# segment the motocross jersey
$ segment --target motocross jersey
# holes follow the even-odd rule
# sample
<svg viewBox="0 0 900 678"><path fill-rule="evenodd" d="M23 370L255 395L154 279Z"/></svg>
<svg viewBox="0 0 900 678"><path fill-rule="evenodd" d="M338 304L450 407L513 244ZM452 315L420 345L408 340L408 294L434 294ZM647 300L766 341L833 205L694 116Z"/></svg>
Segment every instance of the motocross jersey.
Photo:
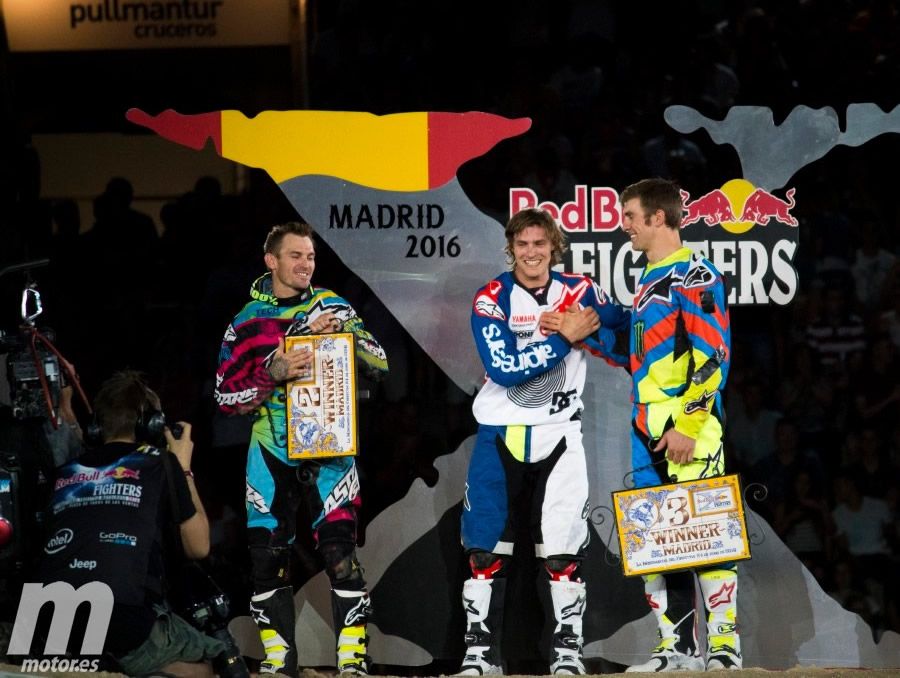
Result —
<svg viewBox="0 0 900 678"><path fill-rule="evenodd" d="M730 358L730 326L725 282L721 273L707 260L682 247L664 259L646 267L641 276L632 309L629 364L633 379L633 399L635 406L635 426L651 439L661 434L647 419L654 404L667 402L673 408L665 413L672 418L677 431L696 439L711 415L722 421L721 393L726 381Z"/></svg>
<svg viewBox="0 0 900 678"><path fill-rule="evenodd" d="M215 398L220 409L229 414L254 413L253 438L283 461L287 461L286 396L284 387L273 380L268 370L269 364L278 347L280 337L310 335L310 323L323 313L332 312L341 323L340 332L353 332L356 340L356 355L362 370L376 377L388 371L384 349L364 327L362 320L346 300L329 290L311 287L290 298L277 298L272 291L271 274L267 273L256 280L251 287L251 299L238 314L226 331L221 347L216 378Z"/></svg>
<svg viewBox="0 0 900 678"><path fill-rule="evenodd" d="M593 307L600 317L602 326L613 331L627 327L628 315L618 306L590 278L551 271L548 284L538 289L528 289L519 284L511 272L504 273L476 292L471 318L472 329L479 354L486 370L486 380L473 403L473 412L478 424L500 426L534 426L572 421L583 408L581 398L585 380L586 366L583 351L575 348L559 334L544 334L539 325L540 314L546 311L564 311L574 304L579 308ZM604 337L595 336L589 349L607 358L613 351L614 336L608 346Z"/></svg>

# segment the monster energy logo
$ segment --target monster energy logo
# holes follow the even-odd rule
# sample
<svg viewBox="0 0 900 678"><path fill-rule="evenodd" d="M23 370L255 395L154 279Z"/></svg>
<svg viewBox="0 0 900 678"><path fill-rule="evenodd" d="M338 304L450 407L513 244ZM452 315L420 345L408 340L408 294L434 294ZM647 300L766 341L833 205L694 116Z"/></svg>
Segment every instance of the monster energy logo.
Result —
<svg viewBox="0 0 900 678"><path fill-rule="evenodd" d="M644 341L643 343L645 322L643 320L635 322L634 327L634 351L637 359L642 361L644 353Z"/></svg>

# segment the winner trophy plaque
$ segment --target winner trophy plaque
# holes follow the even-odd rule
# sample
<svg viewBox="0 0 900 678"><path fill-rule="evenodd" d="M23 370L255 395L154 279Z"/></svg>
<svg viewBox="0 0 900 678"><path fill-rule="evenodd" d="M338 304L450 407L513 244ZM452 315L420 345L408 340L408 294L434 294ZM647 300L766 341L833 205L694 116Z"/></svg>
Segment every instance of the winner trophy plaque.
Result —
<svg viewBox="0 0 900 678"><path fill-rule="evenodd" d="M679 483L614 492L613 501L622 562L625 576L650 574L698 567L751 558L739 479L737 475L722 476Z"/></svg>
<svg viewBox="0 0 900 678"><path fill-rule="evenodd" d="M357 412L355 354L355 336L351 333L286 337L286 351L304 350L313 352L314 358L306 375L287 383L287 403L288 457L292 459L309 459L356 455L358 451L357 440Z"/></svg>

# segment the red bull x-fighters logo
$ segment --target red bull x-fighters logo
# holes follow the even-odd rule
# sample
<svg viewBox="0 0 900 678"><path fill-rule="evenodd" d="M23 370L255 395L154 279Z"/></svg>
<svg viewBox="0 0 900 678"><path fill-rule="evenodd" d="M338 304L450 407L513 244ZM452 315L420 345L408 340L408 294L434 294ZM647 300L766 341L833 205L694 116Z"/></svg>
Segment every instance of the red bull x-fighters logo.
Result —
<svg viewBox="0 0 900 678"><path fill-rule="evenodd" d="M799 222L792 212L795 206L795 188L787 189L781 197L744 179L734 179L695 198L687 190L682 190L684 209L681 234L684 244L707 258L725 275L729 285L729 303L739 305L774 303L780 305L789 303L797 291L797 274L793 264L799 240ZM559 223L569 238L569 249L564 256L563 270L589 275L624 304L631 305L644 262L640 253L634 251L621 228L621 216L618 192L614 188L577 185L572 200L559 205L551 201L541 201L532 188L510 188L510 215L531 206L546 209Z"/></svg>

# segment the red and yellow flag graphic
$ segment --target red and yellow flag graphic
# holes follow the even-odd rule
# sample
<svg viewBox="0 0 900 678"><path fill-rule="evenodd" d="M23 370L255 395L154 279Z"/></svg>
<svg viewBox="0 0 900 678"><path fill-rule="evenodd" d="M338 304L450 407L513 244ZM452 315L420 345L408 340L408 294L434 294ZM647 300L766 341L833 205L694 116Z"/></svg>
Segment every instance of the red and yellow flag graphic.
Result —
<svg viewBox="0 0 900 678"><path fill-rule="evenodd" d="M333 176L375 189L410 192L434 189L450 181L464 162L484 154L500 141L524 133L532 126L529 118L510 119L483 112L452 113L436 112L399 113L380 116L362 112L305 111L268 111L251 118L236 110L186 115L168 109L154 117L138 109L130 109L126 115L128 120L153 130L162 137L194 149L203 148L210 138L221 156L246 165L265 169L278 184L301 175Z"/></svg>

